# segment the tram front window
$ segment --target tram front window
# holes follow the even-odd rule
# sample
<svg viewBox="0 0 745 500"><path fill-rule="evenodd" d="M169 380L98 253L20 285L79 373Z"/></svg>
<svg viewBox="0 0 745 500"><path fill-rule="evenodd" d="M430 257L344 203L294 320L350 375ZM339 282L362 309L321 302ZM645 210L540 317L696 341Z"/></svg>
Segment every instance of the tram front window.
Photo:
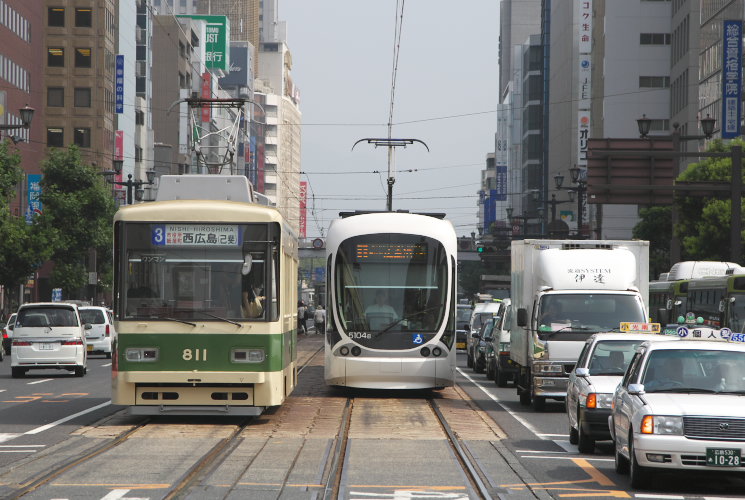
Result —
<svg viewBox="0 0 745 500"><path fill-rule="evenodd" d="M337 310L346 334L361 345L378 349L405 349L417 347L435 336L443 324L447 310L446 303L448 284L447 258L444 248L438 241L417 235L395 234L357 236L344 241L338 249L336 260L336 284Z"/></svg>
<svg viewBox="0 0 745 500"><path fill-rule="evenodd" d="M122 234L124 248L118 255L119 270L117 283L120 319L155 318L197 321L221 321L267 320L276 317L277 299L275 272L277 247L272 240L278 233L278 229L268 224L167 224L127 223Z"/></svg>

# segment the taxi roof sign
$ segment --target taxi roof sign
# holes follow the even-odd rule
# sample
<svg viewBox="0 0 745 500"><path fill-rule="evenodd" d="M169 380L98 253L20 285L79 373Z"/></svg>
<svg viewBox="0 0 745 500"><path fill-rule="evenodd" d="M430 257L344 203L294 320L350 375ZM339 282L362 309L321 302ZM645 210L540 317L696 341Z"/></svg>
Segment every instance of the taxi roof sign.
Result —
<svg viewBox="0 0 745 500"><path fill-rule="evenodd" d="M676 333L681 340L694 341L709 341L736 342L745 343L745 334L739 333L734 333L728 328L717 329L708 327L699 327L691 328L682 325L677 327Z"/></svg>
<svg viewBox="0 0 745 500"><path fill-rule="evenodd" d="M620 322L620 331L626 333L646 333L659 334L661 329L660 323L653 323L631 322Z"/></svg>

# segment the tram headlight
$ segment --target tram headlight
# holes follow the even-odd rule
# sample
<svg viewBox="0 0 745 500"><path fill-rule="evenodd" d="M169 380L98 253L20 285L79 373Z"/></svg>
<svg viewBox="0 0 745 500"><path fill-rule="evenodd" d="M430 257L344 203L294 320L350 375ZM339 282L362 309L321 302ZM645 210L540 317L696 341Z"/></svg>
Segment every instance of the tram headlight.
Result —
<svg viewBox="0 0 745 500"><path fill-rule="evenodd" d="M231 361L238 363L262 363L266 358L264 349L233 349L231 352Z"/></svg>
<svg viewBox="0 0 745 500"><path fill-rule="evenodd" d="M349 348L346 346L342 346L339 350L339 354L343 356L347 356L349 353Z"/></svg>
<svg viewBox="0 0 745 500"><path fill-rule="evenodd" d="M421 348L420 352L423 357L428 357L430 354L430 350L427 346Z"/></svg>
<svg viewBox="0 0 745 500"><path fill-rule="evenodd" d="M159 356L159 348L127 348L125 352L125 356L127 361L134 362L153 362L158 360Z"/></svg>
<svg viewBox="0 0 745 500"><path fill-rule="evenodd" d="M442 350L438 347L434 347L432 350L432 352L433 356L438 357L442 354Z"/></svg>
<svg viewBox="0 0 745 500"><path fill-rule="evenodd" d="M353 356L359 356L361 353L361 348L358 346L354 346L351 348L351 352Z"/></svg>

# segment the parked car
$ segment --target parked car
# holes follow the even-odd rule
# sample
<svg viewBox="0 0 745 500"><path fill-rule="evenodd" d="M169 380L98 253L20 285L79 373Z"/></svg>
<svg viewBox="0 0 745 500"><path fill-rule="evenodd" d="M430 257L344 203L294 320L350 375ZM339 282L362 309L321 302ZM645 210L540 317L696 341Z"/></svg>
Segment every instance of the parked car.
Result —
<svg viewBox="0 0 745 500"><path fill-rule="evenodd" d="M729 473L743 478L745 458L742 453L745 424L745 334L733 333L728 329L717 330L695 326L678 328L679 342L644 342L637 349L621 382L613 395L609 425L614 442L616 471L621 474L630 473L631 487L635 489L645 488L656 480L658 470L689 472Z"/></svg>
<svg viewBox="0 0 745 500"><path fill-rule="evenodd" d="M84 376L87 370L87 358L85 334L85 328L81 322L77 304L50 302L48 303L31 303L23 304L18 311L14 328L11 355L11 372L13 378L22 377L29 369L44 369L53 368L71 371L78 377Z"/></svg>
<svg viewBox="0 0 745 500"><path fill-rule="evenodd" d="M112 356L112 340L115 336L112 313L106 307L92 306L83 306L79 308L81 320L84 325L91 325L91 328L85 330L87 349L88 354L103 354L110 360Z"/></svg>
<svg viewBox="0 0 745 500"><path fill-rule="evenodd" d="M456 313L456 349L460 349L465 350L467 345L467 337L470 333L470 318L474 308L469 304L457 304Z"/></svg>
<svg viewBox="0 0 745 500"><path fill-rule="evenodd" d="M503 300L504 307L503 311L495 325L491 338L492 345L487 360L486 372L487 378L494 380L497 386L501 387L505 387L510 380L513 380L517 372L517 366L510 358L510 340L511 300L507 298Z"/></svg>
<svg viewBox="0 0 745 500"><path fill-rule="evenodd" d="M13 329L17 313L11 314L6 323L2 328L2 351L4 351L4 354L10 355L11 351L12 340L13 334Z"/></svg>
<svg viewBox="0 0 745 500"><path fill-rule="evenodd" d="M470 369L474 367L474 361L476 353L476 347L479 345L480 331L486 321L498 315L503 306L501 299L489 302L481 302L474 305L469 324L469 333L467 336L467 343L466 347L467 355L467 365Z"/></svg>

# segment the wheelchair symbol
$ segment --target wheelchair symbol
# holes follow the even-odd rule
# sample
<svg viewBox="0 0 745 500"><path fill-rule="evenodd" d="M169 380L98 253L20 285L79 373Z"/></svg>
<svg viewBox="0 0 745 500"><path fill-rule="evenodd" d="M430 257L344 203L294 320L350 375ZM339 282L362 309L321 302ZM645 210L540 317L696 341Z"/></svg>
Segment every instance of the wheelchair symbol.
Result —
<svg viewBox="0 0 745 500"><path fill-rule="evenodd" d="M414 334L413 337L413 343L419 345L417 344L422 344L424 341L424 339L422 335L420 334Z"/></svg>

